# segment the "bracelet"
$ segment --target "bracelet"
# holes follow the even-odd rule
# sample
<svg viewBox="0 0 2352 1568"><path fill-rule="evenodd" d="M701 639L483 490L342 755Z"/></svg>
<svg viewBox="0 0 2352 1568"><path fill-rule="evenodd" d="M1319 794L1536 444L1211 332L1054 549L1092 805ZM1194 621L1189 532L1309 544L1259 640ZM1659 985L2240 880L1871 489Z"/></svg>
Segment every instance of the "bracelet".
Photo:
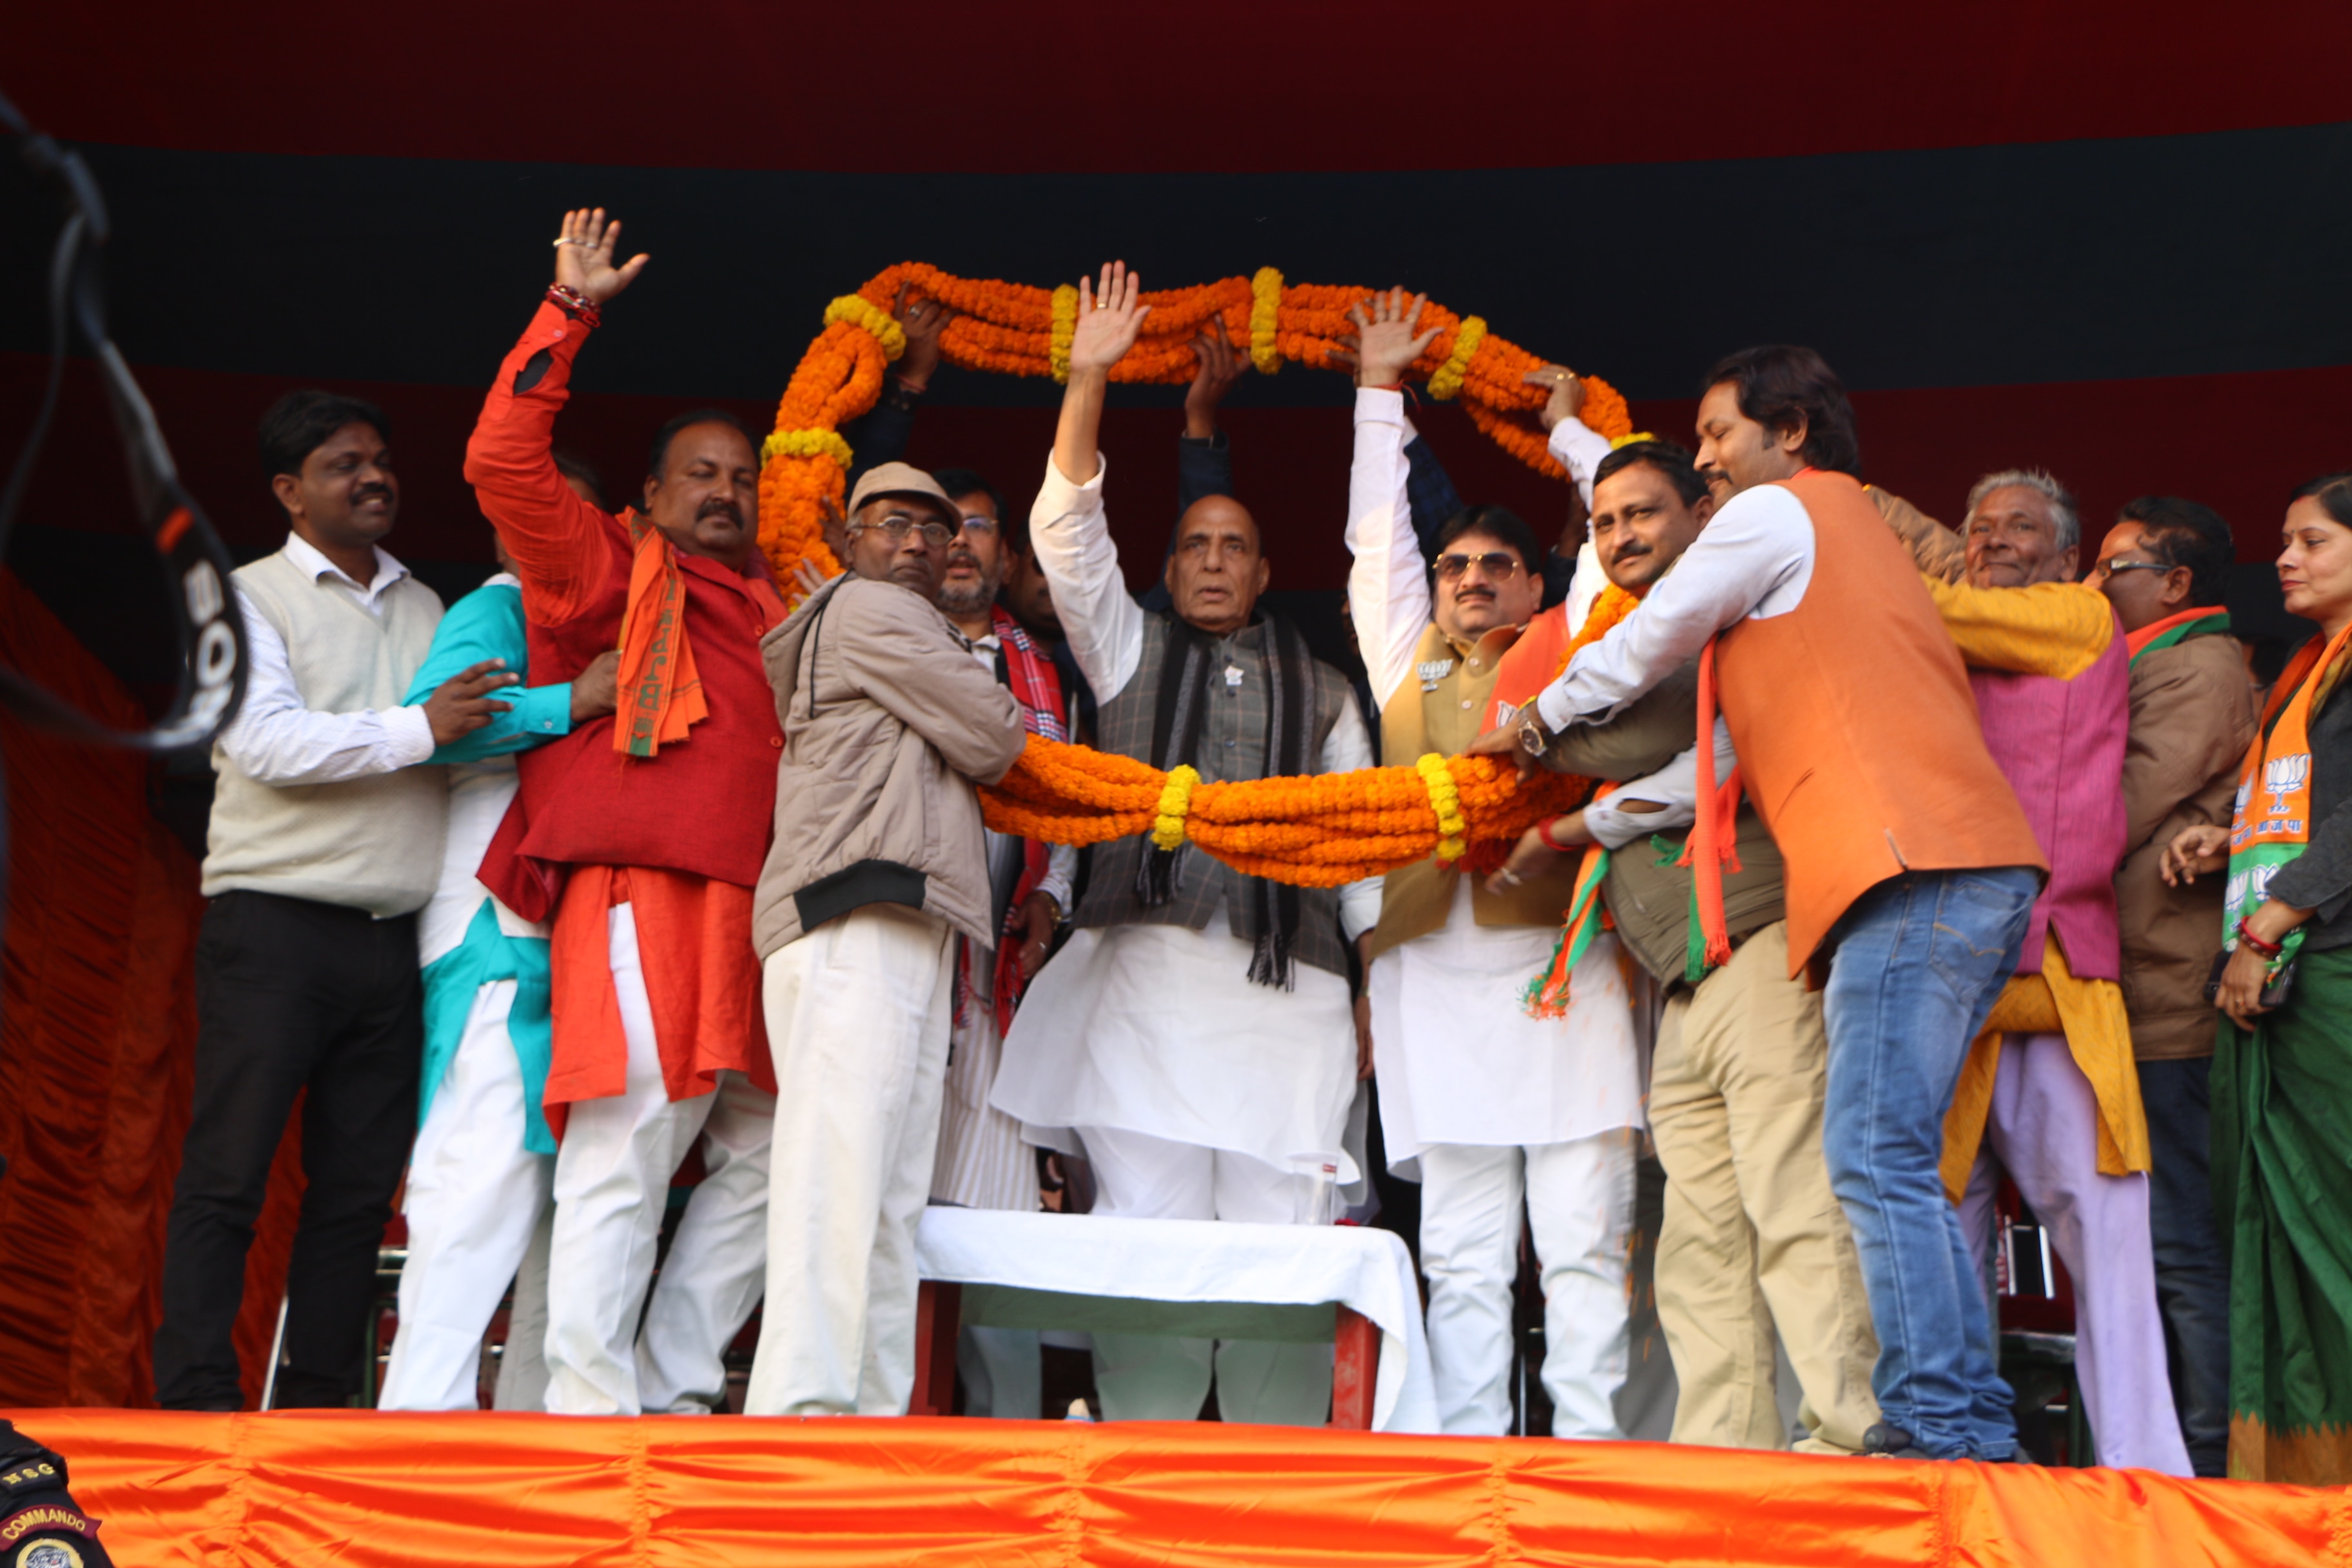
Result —
<svg viewBox="0 0 2352 1568"><path fill-rule="evenodd" d="M1362 390L1383 390L1402 393L1405 384L1401 380L1393 382L1380 384L1368 384L1362 386Z"/></svg>
<svg viewBox="0 0 2352 1568"><path fill-rule="evenodd" d="M574 318L593 328L601 325L601 312L597 306L580 291L560 283L550 286L545 298Z"/></svg>
<svg viewBox="0 0 2352 1568"><path fill-rule="evenodd" d="M1537 830L1539 837L1546 847L1557 853L1566 854L1575 852L1577 846L1560 844L1552 837L1551 828L1555 823L1563 820L1563 816L1553 816L1543 820L1537 825Z"/></svg>
<svg viewBox="0 0 2352 1568"><path fill-rule="evenodd" d="M2242 917L2235 929L2239 938L2259 954L2267 959L2275 959L2283 953L2284 942L2270 942L2257 936L2250 928L2248 921L2250 917Z"/></svg>

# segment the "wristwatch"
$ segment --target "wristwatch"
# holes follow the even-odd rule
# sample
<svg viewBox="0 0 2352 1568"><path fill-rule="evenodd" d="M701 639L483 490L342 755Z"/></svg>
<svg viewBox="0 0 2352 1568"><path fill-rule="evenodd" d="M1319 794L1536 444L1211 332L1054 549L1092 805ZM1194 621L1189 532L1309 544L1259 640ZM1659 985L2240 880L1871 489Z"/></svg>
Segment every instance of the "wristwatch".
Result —
<svg viewBox="0 0 2352 1568"><path fill-rule="evenodd" d="M1528 706L1518 725L1517 733L1519 746L1529 757L1541 758L1553 739L1543 724L1532 701Z"/></svg>

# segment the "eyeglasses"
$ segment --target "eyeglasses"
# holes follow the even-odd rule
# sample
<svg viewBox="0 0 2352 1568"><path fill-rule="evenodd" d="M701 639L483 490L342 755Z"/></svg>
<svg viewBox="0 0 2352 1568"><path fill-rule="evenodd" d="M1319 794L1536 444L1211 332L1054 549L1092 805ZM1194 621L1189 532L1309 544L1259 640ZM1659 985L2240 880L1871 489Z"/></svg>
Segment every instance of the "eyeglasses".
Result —
<svg viewBox="0 0 2352 1568"><path fill-rule="evenodd" d="M2168 563L2154 562L2125 561L2102 561L2094 564L2093 576L2105 578L2118 573L2135 570L2152 570L2169 571L2173 569Z"/></svg>
<svg viewBox="0 0 2352 1568"><path fill-rule="evenodd" d="M1487 576L1506 580L1525 570L1523 563L1514 555L1500 552L1490 552L1474 556L1459 552L1443 554L1433 563L1436 574L1442 581L1459 580L1475 562Z"/></svg>
<svg viewBox="0 0 2352 1568"><path fill-rule="evenodd" d="M997 520L982 515L965 515L961 520L961 528L964 532L984 536L997 533L1000 525Z"/></svg>
<svg viewBox="0 0 2352 1568"><path fill-rule="evenodd" d="M937 520L919 521L908 513L892 513L873 521L861 521L852 525L848 531L852 535L868 530L879 532L894 544L903 544L910 531L919 531L926 543L934 548L944 549L956 539L959 531Z"/></svg>

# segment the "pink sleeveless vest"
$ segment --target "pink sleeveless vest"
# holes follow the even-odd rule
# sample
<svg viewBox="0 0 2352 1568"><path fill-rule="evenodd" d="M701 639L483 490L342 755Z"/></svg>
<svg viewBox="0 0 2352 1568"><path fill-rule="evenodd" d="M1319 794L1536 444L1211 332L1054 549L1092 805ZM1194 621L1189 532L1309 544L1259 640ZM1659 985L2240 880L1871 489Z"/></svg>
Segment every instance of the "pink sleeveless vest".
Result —
<svg viewBox="0 0 2352 1568"><path fill-rule="evenodd" d="M2126 810L2121 787L2128 715L2128 652L2120 629L2096 664L2073 680L1969 669L1987 747L2009 780L2052 868L2049 881L2035 906L2017 972L2034 974L2042 969L2045 931L2054 927L2076 977L2119 980L2121 956L2113 879L2126 850Z"/></svg>

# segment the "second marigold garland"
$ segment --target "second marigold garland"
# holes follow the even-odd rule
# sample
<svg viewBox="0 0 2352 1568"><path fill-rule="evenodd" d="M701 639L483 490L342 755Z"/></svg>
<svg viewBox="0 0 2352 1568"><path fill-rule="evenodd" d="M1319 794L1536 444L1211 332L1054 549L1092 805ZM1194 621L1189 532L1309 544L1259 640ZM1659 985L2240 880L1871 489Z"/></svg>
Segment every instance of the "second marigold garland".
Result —
<svg viewBox="0 0 2352 1568"><path fill-rule="evenodd" d="M821 331L793 374L765 448L761 487L761 542L780 582L791 582L803 560L829 575L840 569L822 532L828 505L840 506L852 456L837 430L875 406L887 365L905 350L904 331L888 312L902 285L956 311L941 336L942 357L963 368L1066 380L1077 299L1074 285L1053 289L956 277L911 261L892 267L827 306ZM1254 275L1141 296L1151 310L1139 342L1110 373L1115 381L1175 384L1191 380L1199 367L1192 341L1213 316L1263 374L1293 361L1321 368L1355 330L1346 312L1372 296L1367 288L1286 283L1279 270L1264 267ZM1415 366L1435 398L1458 400L1476 426L1517 459L1553 478L1566 477L1534 417L1549 393L1523 380L1546 362L1489 331L1485 321L1430 303L1420 319L1439 332ZM1580 419L1603 437L1622 437L1633 429L1624 399L1609 383L1587 376Z"/></svg>

